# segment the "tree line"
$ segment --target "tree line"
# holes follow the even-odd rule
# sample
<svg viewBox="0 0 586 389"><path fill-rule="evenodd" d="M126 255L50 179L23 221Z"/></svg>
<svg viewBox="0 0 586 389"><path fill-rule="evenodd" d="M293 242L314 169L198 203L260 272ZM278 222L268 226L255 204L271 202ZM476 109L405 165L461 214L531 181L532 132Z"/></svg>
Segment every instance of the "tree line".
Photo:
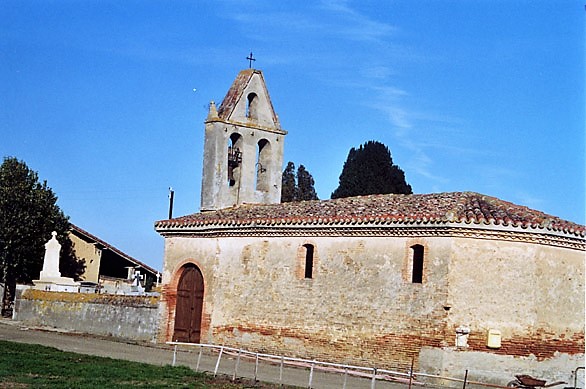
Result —
<svg viewBox="0 0 586 389"><path fill-rule="evenodd" d="M339 177L339 185L331 194L332 199L374 194L412 194L412 189L406 180L404 171L398 166L393 163L391 153L388 147L377 141L368 141L357 148L351 148ZM288 162L282 177L282 187L281 202L285 202L309 200L317 200L318 196L314 187L315 182L308 170L301 164L295 173L294 162Z"/></svg>

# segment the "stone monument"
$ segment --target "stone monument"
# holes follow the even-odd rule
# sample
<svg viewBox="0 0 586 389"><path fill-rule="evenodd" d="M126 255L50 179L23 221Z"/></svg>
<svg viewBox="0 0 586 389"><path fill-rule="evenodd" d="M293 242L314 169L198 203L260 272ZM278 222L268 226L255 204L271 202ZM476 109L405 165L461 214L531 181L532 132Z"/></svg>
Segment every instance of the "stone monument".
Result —
<svg viewBox="0 0 586 389"><path fill-rule="evenodd" d="M54 230L52 233L52 237L45 245L45 253L42 272L41 270L39 280L33 280L34 285L34 289L49 291L70 292L79 292L79 282L75 282L72 278L62 277L59 271L59 262L61 245L56 238L57 234Z"/></svg>

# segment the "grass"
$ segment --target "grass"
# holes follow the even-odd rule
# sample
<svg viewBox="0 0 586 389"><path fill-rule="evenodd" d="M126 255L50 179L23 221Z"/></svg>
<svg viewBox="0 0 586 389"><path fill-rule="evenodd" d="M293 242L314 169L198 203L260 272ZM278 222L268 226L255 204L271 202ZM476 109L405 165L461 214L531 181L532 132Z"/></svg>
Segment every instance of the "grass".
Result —
<svg viewBox="0 0 586 389"><path fill-rule="evenodd" d="M0 388L199 388L236 389L256 387L261 388L277 388L277 385L261 384L232 383L228 379L214 378L202 373L195 372L187 367L158 366L141 363L60 351L54 348L37 345L24 344L5 341L0 341Z"/></svg>

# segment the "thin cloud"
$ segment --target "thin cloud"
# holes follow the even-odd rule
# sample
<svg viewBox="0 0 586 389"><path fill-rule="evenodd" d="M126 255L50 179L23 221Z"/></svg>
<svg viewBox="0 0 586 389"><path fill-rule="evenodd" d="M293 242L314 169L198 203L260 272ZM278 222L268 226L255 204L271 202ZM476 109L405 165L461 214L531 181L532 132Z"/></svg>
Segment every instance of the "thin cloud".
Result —
<svg viewBox="0 0 586 389"><path fill-rule="evenodd" d="M380 65L378 66L370 66L362 69L360 73L362 77L370 79L379 80L387 80L391 76L397 73L389 67Z"/></svg>
<svg viewBox="0 0 586 389"><path fill-rule="evenodd" d="M237 11L227 15L228 18L243 25L243 31L250 36L252 33L255 38L259 36L266 40L273 40L278 39L276 34L267 34L268 30L279 30L278 38L282 39L284 32L309 34L313 32L320 32L324 29L324 25L317 19L309 17L305 14L297 12L280 12L260 11L252 13Z"/></svg>
<svg viewBox="0 0 586 389"><path fill-rule="evenodd" d="M461 121L448 115L413 107L413 100L419 97L399 85L397 81L401 75L395 65L401 62L427 60L413 48L407 48L393 39L398 29L390 23L380 22L361 13L347 1L323 0L315 6L311 5L306 12L280 10L276 13L270 5L258 6L252 11L243 11L242 7L231 7L233 12L225 12L226 17L240 24L243 32L250 39L261 42L273 42L278 37L289 41L287 53L279 53L280 45L265 54L265 63L273 63L272 59L281 64L297 62L303 56L305 63L311 63L311 67L306 70L306 74L315 74L321 83L327 83L338 87L362 90L362 94L370 97L362 103L368 108L380 112L388 123L397 145L407 151L409 158L405 163L410 171L433 183L444 184L449 180L437 174L437 164L433 157L442 148L445 154L475 156L475 150L458 145L450 144L447 132L457 132ZM317 50L312 53L306 51L306 42L323 40L325 35L337 41L336 47L346 47L343 51L334 49ZM358 61L348 60L349 51ZM434 129L433 134L429 134L430 127Z"/></svg>
<svg viewBox="0 0 586 389"><path fill-rule="evenodd" d="M398 28L389 24L376 21L363 15L349 7L345 2L324 1L316 7L309 5L305 12L293 11L280 11L276 12L258 7L252 11L242 11L243 7L235 5L225 13L225 17L243 25L242 31L249 38L261 41L272 41L276 39L283 39L284 35L291 34L298 40L317 34L330 36L351 41L384 43ZM324 11L329 15L323 15Z"/></svg>
<svg viewBox="0 0 586 389"><path fill-rule="evenodd" d="M382 99L387 99L394 100L409 95L408 92L403 89L393 86L390 85L386 86L371 86L371 89L375 92L379 94Z"/></svg>
<svg viewBox="0 0 586 389"><path fill-rule="evenodd" d="M358 72L362 80L350 82L365 89L371 97L367 105L381 112L390 124L393 134L402 148L408 150L410 157L407 163L411 171L433 181L443 183L448 182L445 178L433 173L434 161L428 152L429 147L420 141L419 128L432 127L439 122L453 122L457 120L441 115L420 112L410 109L404 99L410 97L410 92L398 86L392 82L392 77L397 76L397 72L389 65L384 65L378 64L365 66ZM384 43L385 48L392 51L395 61L399 45L391 40L393 34L398 29L390 24L375 21L361 14L351 7L347 1L323 0L320 7L344 20L344 29L339 34L346 39L355 40L360 40L374 44Z"/></svg>
<svg viewBox="0 0 586 389"><path fill-rule="evenodd" d="M336 13L339 17L343 18L344 23L343 27L339 32L352 40L365 41L381 41L395 32L397 28L391 25L373 20L357 12L349 6L347 1L325 0L321 2L321 8L332 13Z"/></svg>
<svg viewBox="0 0 586 389"><path fill-rule="evenodd" d="M406 135L406 130L413 128L413 124L409 112L398 104L396 103L390 103L384 100L370 105L372 107L383 113L394 128L399 136Z"/></svg>
<svg viewBox="0 0 586 389"><path fill-rule="evenodd" d="M477 148L468 147L464 147L450 143L442 142L420 142L420 146L426 149L431 149L438 150L449 153L452 155L465 156L477 158L480 156L488 156L494 159L495 155L495 152L488 149L480 150ZM442 134L446 132L443 130Z"/></svg>

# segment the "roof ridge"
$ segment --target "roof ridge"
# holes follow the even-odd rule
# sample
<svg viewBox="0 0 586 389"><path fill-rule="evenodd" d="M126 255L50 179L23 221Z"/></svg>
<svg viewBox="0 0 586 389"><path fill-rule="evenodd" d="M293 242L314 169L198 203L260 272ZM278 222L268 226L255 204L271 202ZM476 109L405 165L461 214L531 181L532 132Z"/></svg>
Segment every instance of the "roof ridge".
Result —
<svg viewBox="0 0 586 389"><path fill-rule="evenodd" d="M563 232L584 237L586 231L586 227L530 208L483 194L469 192L447 192L424 194L377 194L325 200L313 200L275 204L244 204L234 207L216 211L208 211L185 216L176 219L159 221L155 224L156 228L187 228L197 226L224 225L247 225L260 224L264 225L321 224L332 225L373 223L377 224L454 223L497 225L525 228L531 227Z"/></svg>
<svg viewBox="0 0 586 389"><path fill-rule="evenodd" d="M71 229L75 230L93 240L99 243L108 249L128 259L133 262L134 262L155 274L159 271L141 261L123 252L114 246L101 239L78 226L70 222Z"/></svg>

